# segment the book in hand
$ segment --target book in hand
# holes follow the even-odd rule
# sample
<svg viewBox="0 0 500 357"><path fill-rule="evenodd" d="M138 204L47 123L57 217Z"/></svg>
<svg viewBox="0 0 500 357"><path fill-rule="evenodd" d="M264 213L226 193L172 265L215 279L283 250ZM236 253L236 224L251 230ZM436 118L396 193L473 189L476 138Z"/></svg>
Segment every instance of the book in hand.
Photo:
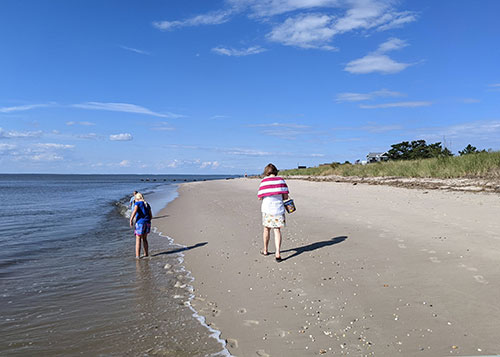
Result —
<svg viewBox="0 0 500 357"><path fill-rule="evenodd" d="M284 202L284 206L287 212L290 213L292 213L297 210L296 209L293 199L289 199Z"/></svg>

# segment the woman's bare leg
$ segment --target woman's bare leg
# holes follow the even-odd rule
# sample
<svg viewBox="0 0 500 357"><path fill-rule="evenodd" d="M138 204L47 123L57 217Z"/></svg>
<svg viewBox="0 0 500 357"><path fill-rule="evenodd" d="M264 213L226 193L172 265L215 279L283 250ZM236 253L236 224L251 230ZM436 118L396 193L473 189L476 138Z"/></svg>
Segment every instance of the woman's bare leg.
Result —
<svg viewBox="0 0 500 357"><path fill-rule="evenodd" d="M280 258L281 237L281 233L280 228L275 228L274 231L275 243L276 251L275 256L276 258Z"/></svg>
<svg viewBox="0 0 500 357"><path fill-rule="evenodd" d="M136 243L135 248L136 258L140 258L141 242L141 237L140 235L136 235Z"/></svg>
<svg viewBox="0 0 500 357"><path fill-rule="evenodd" d="M263 234L263 238L264 248L262 252L264 254L268 254L268 246L270 238L270 228L266 227L264 227Z"/></svg>

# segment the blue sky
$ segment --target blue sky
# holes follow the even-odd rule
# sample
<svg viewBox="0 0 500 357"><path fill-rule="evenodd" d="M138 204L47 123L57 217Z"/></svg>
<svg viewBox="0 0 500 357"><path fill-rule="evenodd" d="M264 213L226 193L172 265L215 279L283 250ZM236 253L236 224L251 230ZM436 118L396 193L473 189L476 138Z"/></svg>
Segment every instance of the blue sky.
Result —
<svg viewBox="0 0 500 357"><path fill-rule="evenodd" d="M470 143L479 148L500 150L500 26L498 20L500 2L495 0L430 0L408 1L374 0L159 0L129 1L1 0L0 7L0 173L72 173L259 173L269 161L282 168L364 158L369 151L386 151L392 144L405 140L443 141L455 153Z"/></svg>

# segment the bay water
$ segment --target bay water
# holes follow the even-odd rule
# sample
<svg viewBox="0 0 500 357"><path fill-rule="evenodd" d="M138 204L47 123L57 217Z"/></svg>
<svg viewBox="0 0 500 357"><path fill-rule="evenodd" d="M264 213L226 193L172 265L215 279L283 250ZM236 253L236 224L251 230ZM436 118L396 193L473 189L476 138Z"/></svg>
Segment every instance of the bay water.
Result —
<svg viewBox="0 0 500 357"><path fill-rule="evenodd" d="M183 268L183 247L175 244L175 240L154 228L160 210L176 197L178 182L219 179L227 176L129 175L34 175L0 175L0 332L0 354L12 356L71 356L76 355L115 356L195 356L228 355L223 343L218 336L190 306L192 276ZM136 260L134 251L135 239L127 217L128 203L134 189L142 193L153 208L153 232L148 236L151 257Z"/></svg>

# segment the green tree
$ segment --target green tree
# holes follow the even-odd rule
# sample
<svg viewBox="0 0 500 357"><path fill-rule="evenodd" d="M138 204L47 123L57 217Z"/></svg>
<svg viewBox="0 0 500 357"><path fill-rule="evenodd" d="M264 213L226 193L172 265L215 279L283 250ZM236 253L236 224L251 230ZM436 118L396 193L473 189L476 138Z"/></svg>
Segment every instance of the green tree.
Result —
<svg viewBox="0 0 500 357"><path fill-rule="evenodd" d="M412 149L410 143L407 141L403 141L403 142L396 144L391 145L391 149L388 151L388 155L390 160L408 160L410 155L411 149Z"/></svg>
<svg viewBox="0 0 500 357"><path fill-rule="evenodd" d="M388 151L388 155L391 160L412 160L429 158L440 157L444 157L453 156L450 150L442 147L441 142L437 142L432 144L427 144L425 140L416 140L410 142L406 141L396 144L391 145L391 149Z"/></svg>
<svg viewBox="0 0 500 357"><path fill-rule="evenodd" d="M478 153L485 152L487 151L485 150L478 151L476 147L475 147L470 144L469 144L461 151L459 151L459 155L461 156L465 155Z"/></svg>

